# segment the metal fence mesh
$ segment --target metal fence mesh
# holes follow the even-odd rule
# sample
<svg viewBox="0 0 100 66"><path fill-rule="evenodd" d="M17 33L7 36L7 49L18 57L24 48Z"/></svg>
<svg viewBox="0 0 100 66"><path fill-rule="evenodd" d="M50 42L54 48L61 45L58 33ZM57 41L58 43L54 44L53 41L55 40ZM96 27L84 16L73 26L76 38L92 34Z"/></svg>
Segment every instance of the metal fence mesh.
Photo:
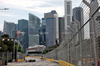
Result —
<svg viewBox="0 0 100 66"><path fill-rule="evenodd" d="M83 10L83 15L81 15L85 17L84 18L82 22L84 22L83 24L79 23L81 22L75 18L73 20L72 27L68 27L68 31L65 33L68 33L64 35L66 36L65 38L62 42L59 47L52 51L46 54L45 53L45 57L51 58L59 60L63 60L70 63L75 64L77 66L96 66L100 64L100 62L97 61L100 59L100 1L98 0L96 1L98 2L94 1L96 2L91 2L89 1L91 8L90 8L82 2L79 7L81 7ZM79 16L79 15L80 14L76 15ZM78 8L77 11L79 10Z"/></svg>

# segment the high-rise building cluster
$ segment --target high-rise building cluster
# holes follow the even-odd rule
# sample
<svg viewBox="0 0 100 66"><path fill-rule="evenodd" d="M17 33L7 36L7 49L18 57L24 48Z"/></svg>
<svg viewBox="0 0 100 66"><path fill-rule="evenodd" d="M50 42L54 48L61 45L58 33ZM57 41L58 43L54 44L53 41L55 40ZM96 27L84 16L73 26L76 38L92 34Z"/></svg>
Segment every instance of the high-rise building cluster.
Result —
<svg viewBox="0 0 100 66"><path fill-rule="evenodd" d="M83 9L80 7L74 7L76 8L72 9L72 1L70 0L65 0L64 3L65 10L65 14L64 17L58 17L58 15L56 11L54 10L50 11L52 12L46 13L44 14L44 18L42 18L42 23L40 29L40 41L39 41L41 45L46 45L46 47L48 47L56 45L58 42L59 46L63 40L63 39L68 38L68 39L72 36L70 35L74 35L77 31L78 33L78 31L83 24L84 24L83 15ZM82 41L84 38L84 29L82 29ZM79 36L78 34L75 40L78 41L79 41Z"/></svg>
<svg viewBox="0 0 100 66"><path fill-rule="evenodd" d="M10 22L4 21L4 25L3 34L8 34L10 38L13 38L19 40L22 47L25 53L26 51L26 49L30 46L39 45L39 34L40 22L40 18L39 18L36 16L30 13L29 14L29 20L24 19L20 19L18 20L18 24L13 23L15 22ZM2 34L2 32L0 32L0 37Z"/></svg>
<svg viewBox="0 0 100 66"><path fill-rule="evenodd" d="M29 46L40 45L45 45L46 47L50 47L58 44L59 45L60 45L64 38L70 38L67 36L71 33L76 33L79 29L84 23L83 22L83 9L80 7L75 7L72 11L72 1L70 0L65 0L64 2L65 6L64 4L65 10L64 9L65 13L64 17L59 17L56 11L54 10L50 11L52 12L44 13L44 17L40 20L40 18L30 13L29 14L29 20L22 19L18 20L18 24L15 24L11 22L4 21L4 26L3 33L4 33L8 34L11 38L15 38L19 40L24 50L24 53ZM84 28L82 34L82 39L84 39ZM79 40L79 36L78 34L75 40L77 41ZM2 33L0 31L0 37Z"/></svg>

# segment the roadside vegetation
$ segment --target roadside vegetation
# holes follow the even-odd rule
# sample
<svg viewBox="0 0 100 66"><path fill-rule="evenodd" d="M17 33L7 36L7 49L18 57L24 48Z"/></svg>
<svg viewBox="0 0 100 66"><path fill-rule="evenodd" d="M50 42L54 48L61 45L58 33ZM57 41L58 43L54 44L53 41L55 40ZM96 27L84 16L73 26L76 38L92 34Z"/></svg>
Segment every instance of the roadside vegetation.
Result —
<svg viewBox="0 0 100 66"><path fill-rule="evenodd" d="M11 40L13 39L8 36L10 35L5 34L1 36L0 39L0 52L13 52L14 44L14 40ZM23 51L20 44L19 46L18 43L15 43L15 50L17 50L17 44L18 46L18 52L22 52L23 54Z"/></svg>

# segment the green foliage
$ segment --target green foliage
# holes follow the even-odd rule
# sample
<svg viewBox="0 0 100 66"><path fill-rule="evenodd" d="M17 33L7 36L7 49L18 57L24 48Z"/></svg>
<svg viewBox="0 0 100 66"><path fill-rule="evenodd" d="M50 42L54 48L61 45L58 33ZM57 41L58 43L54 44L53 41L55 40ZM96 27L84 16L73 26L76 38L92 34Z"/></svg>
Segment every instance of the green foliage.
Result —
<svg viewBox="0 0 100 66"><path fill-rule="evenodd" d="M48 50L44 50L42 53L44 54L50 52Z"/></svg>
<svg viewBox="0 0 100 66"><path fill-rule="evenodd" d="M26 55L29 56L29 54Z"/></svg>
<svg viewBox="0 0 100 66"><path fill-rule="evenodd" d="M18 49L21 50L21 45L19 45Z"/></svg>
<svg viewBox="0 0 100 66"><path fill-rule="evenodd" d="M8 50L8 46L6 44L0 43L0 47L1 47L0 51L7 51Z"/></svg>
<svg viewBox="0 0 100 66"><path fill-rule="evenodd" d="M10 41L12 40L10 39L8 34L5 34L1 36L2 39L0 41L0 45L2 48L1 47L0 51L7 51L12 52L13 50L14 41ZM5 40L2 40L3 39ZM9 39L9 40L8 41L8 39Z"/></svg>
<svg viewBox="0 0 100 66"><path fill-rule="evenodd" d="M14 51L13 50L14 41L9 40L11 41L9 41L6 39L2 42L8 46L8 51L10 52Z"/></svg>
<svg viewBox="0 0 100 66"><path fill-rule="evenodd" d="M50 47L49 47L45 49L42 53L44 54L49 52L53 50L59 46L60 45L55 45Z"/></svg>
<svg viewBox="0 0 100 66"><path fill-rule="evenodd" d="M23 51L21 47L21 45L17 44L19 45L15 45L15 46L16 51L18 47L18 52L24 53L23 52Z"/></svg>
<svg viewBox="0 0 100 66"><path fill-rule="evenodd" d="M2 39L0 39L0 47L3 47L0 49L0 51L9 51L9 52L13 52L13 47L14 47L14 41L11 41L11 38L9 38L9 35L5 34L1 36ZM21 47L21 45L18 45L17 43L15 43L15 49L17 50L17 45L18 45L18 52L22 52L23 53L23 51ZM4 39L3 41L2 39ZM9 40L8 40L9 39Z"/></svg>
<svg viewBox="0 0 100 66"><path fill-rule="evenodd" d="M21 53L23 53L23 50L21 48Z"/></svg>
<svg viewBox="0 0 100 66"><path fill-rule="evenodd" d="M9 38L9 35L7 34L5 34L0 37L4 38Z"/></svg>

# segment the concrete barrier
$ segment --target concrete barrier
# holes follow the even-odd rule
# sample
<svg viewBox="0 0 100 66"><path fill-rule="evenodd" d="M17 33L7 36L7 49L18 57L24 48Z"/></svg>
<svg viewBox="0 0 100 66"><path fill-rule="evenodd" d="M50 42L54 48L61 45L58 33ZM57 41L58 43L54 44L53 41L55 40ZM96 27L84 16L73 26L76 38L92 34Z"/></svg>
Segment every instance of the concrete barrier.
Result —
<svg viewBox="0 0 100 66"><path fill-rule="evenodd" d="M32 57L42 57L40 56L29 56Z"/></svg>
<svg viewBox="0 0 100 66"><path fill-rule="evenodd" d="M54 62L54 59L44 58L42 58L49 61Z"/></svg>
<svg viewBox="0 0 100 66"><path fill-rule="evenodd" d="M22 62L26 60L23 59L18 59L17 62Z"/></svg>
<svg viewBox="0 0 100 66"><path fill-rule="evenodd" d="M59 64L62 66L76 66L74 65L69 63L61 60L59 60Z"/></svg>
<svg viewBox="0 0 100 66"><path fill-rule="evenodd" d="M59 60L57 60L46 58L43 57L43 59L53 62L59 63L59 65L64 66L76 66L74 65L69 63L62 60L57 61Z"/></svg>
<svg viewBox="0 0 100 66"><path fill-rule="evenodd" d="M40 56L24 56L27 57L42 57Z"/></svg>

